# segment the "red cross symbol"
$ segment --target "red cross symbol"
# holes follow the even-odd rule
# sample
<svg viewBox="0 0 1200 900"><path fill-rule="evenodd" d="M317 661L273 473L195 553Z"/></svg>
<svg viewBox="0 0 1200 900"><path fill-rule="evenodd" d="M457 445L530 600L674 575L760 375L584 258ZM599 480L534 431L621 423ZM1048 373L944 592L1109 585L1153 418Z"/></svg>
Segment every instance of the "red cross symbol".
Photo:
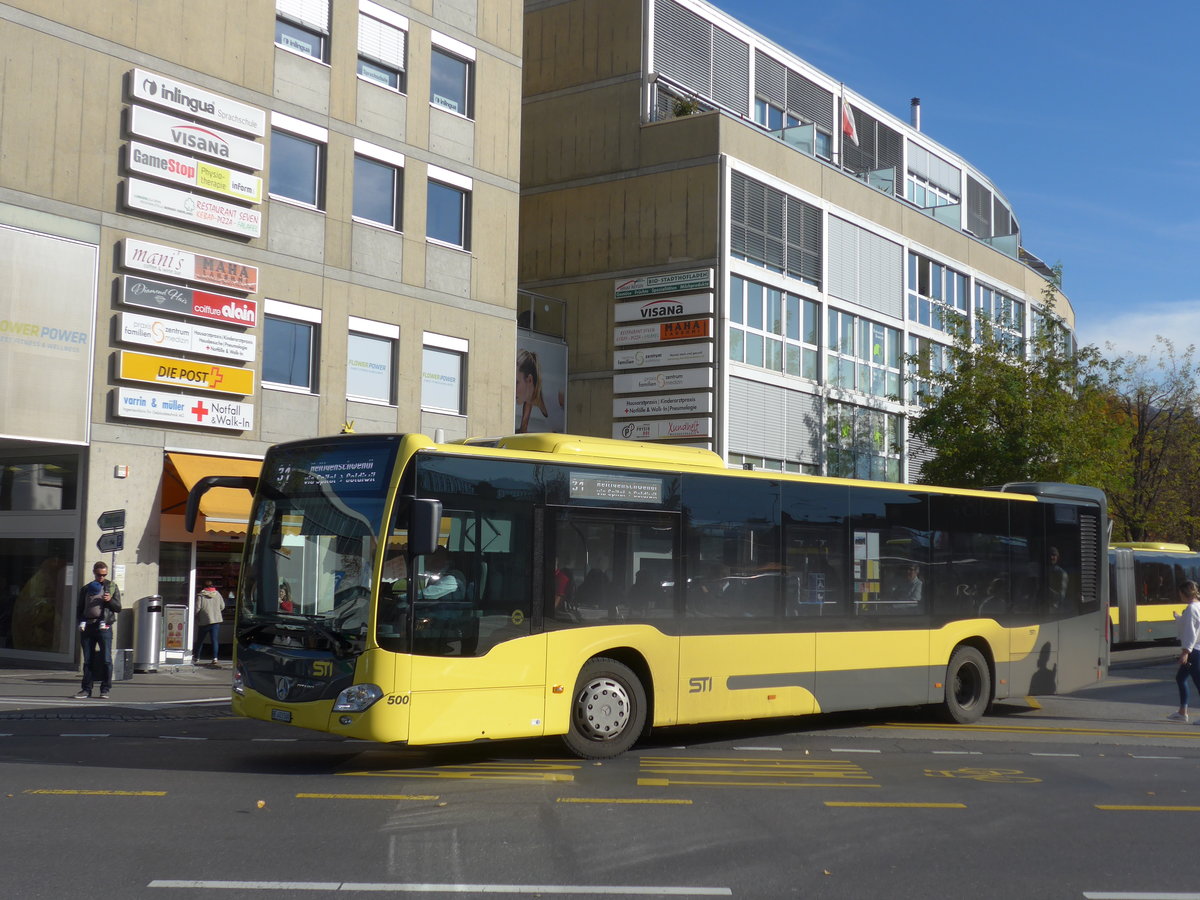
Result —
<svg viewBox="0 0 1200 900"><path fill-rule="evenodd" d="M205 415L207 415L209 411L204 405L203 400L198 400L196 405L190 410L196 417L198 422L202 422Z"/></svg>
<svg viewBox="0 0 1200 900"><path fill-rule="evenodd" d="M211 388L215 388L224 380L224 376L220 366L212 366L210 369L209 379Z"/></svg>

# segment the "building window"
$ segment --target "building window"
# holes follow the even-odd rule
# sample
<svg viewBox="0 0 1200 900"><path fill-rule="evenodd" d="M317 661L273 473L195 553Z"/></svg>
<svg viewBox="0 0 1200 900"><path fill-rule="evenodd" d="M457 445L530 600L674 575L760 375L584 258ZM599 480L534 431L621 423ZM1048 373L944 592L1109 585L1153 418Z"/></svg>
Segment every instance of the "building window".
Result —
<svg viewBox="0 0 1200 900"><path fill-rule="evenodd" d="M472 180L430 165L427 186L427 237L447 245L464 249L470 249L470 205Z"/></svg>
<svg viewBox="0 0 1200 900"><path fill-rule="evenodd" d="M737 453L729 453L726 463L732 468L762 471L780 471L798 474L820 475L819 466L813 464L794 461L787 461Z"/></svg>
<svg viewBox="0 0 1200 900"><path fill-rule="evenodd" d="M910 334L908 338L909 359L908 364L908 399L911 404L922 407L928 407L941 394L942 388L929 379L933 376L954 371L949 347L931 340Z"/></svg>
<svg viewBox="0 0 1200 900"><path fill-rule="evenodd" d="M822 213L818 208L737 172L732 172L730 191L730 251L733 256L815 286L821 287L822 229Z"/></svg>
<svg viewBox="0 0 1200 900"><path fill-rule="evenodd" d="M395 404L395 377L399 331L397 326L350 317L347 341L347 395L351 398L390 404Z"/></svg>
<svg viewBox="0 0 1200 900"><path fill-rule="evenodd" d="M401 219L404 157L381 148L376 148L355 140L353 214L355 219L371 222L397 230L403 228Z"/></svg>
<svg viewBox="0 0 1200 900"><path fill-rule="evenodd" d="M819 305L814 301L734 276L730 281L729 340L729 355L731 360L814 381L818 380L819 336Z"/></svg>
<svg viewBox="0 0 1200 900"><path fill-rule="evenodd" d="M901 434L901 417L884 411L831 401L828 406L827 433L827 472L829 476L893 482L900 482Z"/></svg>
<svg viewBox="0 0 1200 900"><path fill-rule="evenodd" d="M262 373L263 383L315 393L316 351L321 310L268 299L265 304Z"/></svg>
<svg viewBox="0 0 1200 900"><path fill-rule="evenodd" d="M908 320L945 332L951 332L955 324L963 322L968 310L967 276L929 258L910 252L908 262L909 289L908 298Z"/></svg>
<svg viewBox="0 0 1200 900"><path fill-rule="evenodd" d="M329 0L276 0L276 19L275 42L277 46L322 61L326 61L329 31Z"/></svg>
<svg viewBox="0 0 1200 900"><path fill-rule="evenodd" d="M358 40L358 75L368 81L402 92L406 91L406 42L408 22L406 18L367 0L360 0Z"/></svg>
<svg viewBox="0 0 1200 900"><path fill-rule="evenodd" d="M898 398L900 394L901 343L899 330L838 310L830 309L828 313L827 342L827 384L883 398Z"/></svg>
<svg viewBox="0 0 1200 900"><path fill-rule="evenodd" d="M272 119L273 125L284 119L298 130L287 130L273 126L271 134L269 183L269 192L272 196L291 200L318 209L323 208L324 152L327 133L322 129L274 113Z"/></svg>
<svg viewBox="0 0 1200 900"><path fill-rule="evenodd" d="M50 455L34 454L14 456L0 459L0 512L7 513L52 510L73 510L77 508L78 479L78 457L74 455Z"/></svg>
<svg viewBox="0 0 1200 900"><path fill-rule="evenodd" d="M459 339L426 333L423 348L421 406L426 410L464 415L466 342Z"/></svg>
<svg viewBox="0 0 1200 900"><path fill-rule="evenodd" d="M473 48L435 32L431 36L433 43L430 65L430 104L468 118L473 118L473 74L475 54Z"/></svg>
<svg viewBox="0 0 1200 900"><path fill-rule="evenodd" d="M982 336L983 320L987 320L995 330L997 336L1009 352L1019 356L1024 355L1025 304L1021 301L981 284L976 284L976 340Z"/></svg>

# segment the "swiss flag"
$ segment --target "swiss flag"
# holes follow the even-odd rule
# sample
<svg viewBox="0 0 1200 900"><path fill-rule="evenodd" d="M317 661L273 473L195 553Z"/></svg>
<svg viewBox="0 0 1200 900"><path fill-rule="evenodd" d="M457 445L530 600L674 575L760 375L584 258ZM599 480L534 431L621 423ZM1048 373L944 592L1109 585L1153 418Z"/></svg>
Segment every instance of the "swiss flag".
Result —
<svg viewBox="0 0 1200 900"><path fill-rule="evenodd" d="M842 128L843 134L851 140L856 147L859 144L855 120L854 112L851 106L844 99L842 102Z"/></svg>

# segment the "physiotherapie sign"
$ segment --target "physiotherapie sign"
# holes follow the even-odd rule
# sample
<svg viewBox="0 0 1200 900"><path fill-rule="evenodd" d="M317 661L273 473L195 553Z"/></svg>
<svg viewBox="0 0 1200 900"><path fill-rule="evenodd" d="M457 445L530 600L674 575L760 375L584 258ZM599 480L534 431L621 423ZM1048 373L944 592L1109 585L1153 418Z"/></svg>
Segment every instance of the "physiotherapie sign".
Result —
<svg viewBox="0 0 1200 900"><path fill-rule="evenodd" d="M192 289L185 286L126 275L122 277L122 299L125 304L186 316L220 321L250 327L256 326L258 304L254 300Z"/></svg>
<svg viewBox="0 0 1200 900"><path fill-rule="evenodd" d="M259 177L173 152L137 142L129 142L127 164L130 172L148 175L254 203L262 202L262 181Z"/></svg>
<svg viewBox="0 0 1200 900"><path fill-rule="evenodd" d="M247 403L183 394L171 394L127 388L118 388L115 400L117 416L177 424L245 430L253 427L254 405Z"/></svg>
<svg viewBox="0 0 1200 900"><path fill-rule="evenodd" d="M132 98L241 131L260 136L265 135L266 115L264 110L158 74L134 68L130 76L130 90Z"/></svg>
<svg viewBox="0 0 1200 900"><path fill-rule="evenodd" d="M258 291L258 268L244 263L209 256L158 244L127 238L123 244L122 265L126 268L187 280L203 282L249 293Z"/></svg>
<svg viewBox="0 0 1200 900"><path fill-rule="evenodd" d="M118 353L118 377L124 380L147 382L162 385L189 387L223 393L246 395L253 393L254 377L253 370L214 363L158 356L123 350Z"/></svg>

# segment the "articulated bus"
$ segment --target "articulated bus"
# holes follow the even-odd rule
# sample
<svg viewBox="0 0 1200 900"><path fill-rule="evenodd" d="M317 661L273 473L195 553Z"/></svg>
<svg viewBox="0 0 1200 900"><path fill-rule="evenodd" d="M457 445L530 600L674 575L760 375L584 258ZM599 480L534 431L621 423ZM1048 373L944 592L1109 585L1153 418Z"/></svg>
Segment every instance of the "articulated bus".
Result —
<svg viewBox="0 0 1200 900"><path fill-rule="evenodd" d="M1108 554L1110 586L1110 612L1112 640L1114 645L1161 640L1173 640L1177 638L1176 618L1185 606L1178 598L1178 585L1187 580L1200 581L1200 553L1194 552L1185 544L1143 542L1111 543Z"/></svg>
<svg viewBox="0 0 1200 900"><path fill-rule="evenodd" d="M584 759L616 756L654 727L902 706L931 706L960 724L976 721L994 699L1069 691L1104 677L1108 663L1105 497L1095 488L1022 482L986 492L727 469L721 457L707 450L557 434L531 434L439 444L420 434L340 436L284 443L269 449L258 479L215 475L198 481L189 497L188 526L193 527L201 496L209 487L239 487L255 491L237 605L233 706L237 714L360 739L416 746L555 735Z"/></svg>

